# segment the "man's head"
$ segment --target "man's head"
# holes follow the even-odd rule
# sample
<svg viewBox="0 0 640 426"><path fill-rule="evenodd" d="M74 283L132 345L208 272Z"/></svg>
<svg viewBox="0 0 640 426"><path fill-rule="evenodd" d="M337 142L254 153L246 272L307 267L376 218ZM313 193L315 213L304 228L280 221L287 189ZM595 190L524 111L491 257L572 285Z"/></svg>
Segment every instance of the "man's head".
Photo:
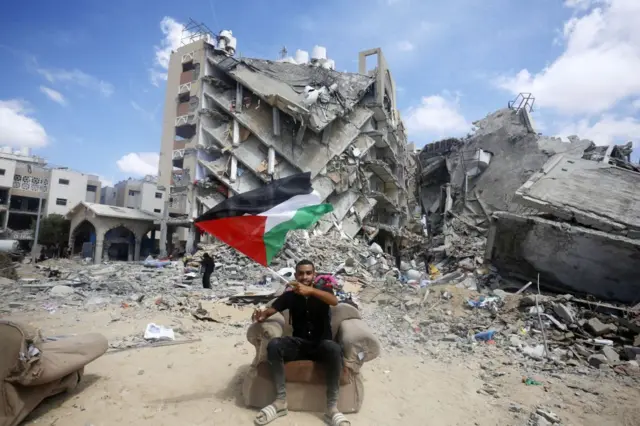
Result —
<svg viewBox="0 0 640 426"><path fill-rule="evenodd" d="M296 264L295 273L295 277L296 281L304 285L308 285L309 286L313 285L314 280L315 276L315 268L313 263L309 260L303 259Z"/></svg>

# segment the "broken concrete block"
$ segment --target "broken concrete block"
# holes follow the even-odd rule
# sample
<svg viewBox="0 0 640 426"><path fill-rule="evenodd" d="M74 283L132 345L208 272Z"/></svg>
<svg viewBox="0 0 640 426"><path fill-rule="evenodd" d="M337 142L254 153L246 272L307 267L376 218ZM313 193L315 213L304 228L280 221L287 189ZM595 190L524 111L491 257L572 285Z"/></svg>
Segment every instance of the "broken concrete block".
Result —
<svg viewBox="0 0 640 426"><path fill-rule="evenodd" d="M528 424L530 424L533 426L550 426L553 424L547 420L543 417L535 413L531 413L530 420L532 421Z"/></svg>
<svg viewBox="0 0 640 426"><path fill-rule="evenodd" d="M473 258L466 258L462 260L458 263L459 267L467 271L473 271L475 268L475 263Z"/></svg>
<svg viewBox="0 0 640 426"><path fill-rule="evenodd" d="M572 324L574 321L574 315L571 309L566 305L559 303L553 306L554 311L556 315L560 317L564 322L568 324Z"/></svg>
<svg viewBox="0 0 640 426"><path fill-rule="evenodd" d="M519 306L522 307L536 306L536 298L538 302L538 304L543 304L548 301L547 297L542 295L538 296L539 295L528 295L521 298Z"/></svg>
<svg viewBox="0 0 640 426"><path fill-rule="evenodd" d="M593 317L586 324L587 329L588 329L596 336L601 336L613 332L617 332L617 327L613 324L605 324L600 321L597 317Z"/></svg>
<svg viewBox="0 0 640 426"><path fill-rule="evenodd" d="M402 261L400 265L400 270L404 272L409 270L411 269L411 265L407 262Z"/></svg>
<svg viewBox="0 0 640 426"><path fill-rule="evenodd" d="M383 250L382 250L381 246L374 242L371 245L369 248L370 252L374 253L375 254L383 254Z"/></svg>
<svg viewBox="0 0 640 426"><path fill-rule="evenodd" d="M594 367L598 368L603 364L608 365L608 360L606 356L602 354L595 354L590 356L589 355L588 362L589 364Z"/></svg>
<svg viewBox="0 0 640 426"><path fill-rule="evenodd" d="M583 346L579 344L575 344L573 347L576 352L581 356L587 358L592 355L592 352L591 352Z"/></svg>
<svg viewBox="0 0 640 426"><path fill-rule="evenodd" d="M638 275L637 262L629 262L640 250L640 241L587 228L532 216L520 216L506 212L494 212L486 247L486 258L499 269L502 276L513 274L536 283L537 275L531 271L540 272L540 281L551 287L562 287L572 292L590 294L603 300L613 300L625 303L637 303L637 296L640 292L640 281ZM567 197L572 191L565 191Z"/></svg>
<svg viewBox="0 0 640 426"><path fill-rule="evenodd" d="M549 410L541 408L539 408L535 411L537 415L541 416L553 424L560 423L560 419L556 414Z"/></svg>
<svg viewBox="0 0 640 426"><path fill-rule="evenodd" d="M64 285L58 285L53 287L52 287L50 291L50 295L54 297L62 297L67 296L74 293L76 291L72 287Z"/></svg>
<svg viewBox="0 0 640 426"><path fill-rule="evenodd" d="M640 371L640 365L638 361L634 360L633 360L625 363L625 365L628 369L629 371L638 372Z"/></svg>
<svg viewBox="0 0 640 426"><path fill-rule="evenodd" d="M601 354L605 355L605 356L610 364L612 363L616 363L620 361L620 358L617 352L612 348L608 346L604 346L601 351Z"/></svg>
<svg viewBox="0 0 640 426"><path fill-rule="evenodd" d="M528 356L534 359L540 360L543 359L545 353L545 349L543 345L538 345L535 347L530 347L528 346L523 348L523 353Z"/></svg>

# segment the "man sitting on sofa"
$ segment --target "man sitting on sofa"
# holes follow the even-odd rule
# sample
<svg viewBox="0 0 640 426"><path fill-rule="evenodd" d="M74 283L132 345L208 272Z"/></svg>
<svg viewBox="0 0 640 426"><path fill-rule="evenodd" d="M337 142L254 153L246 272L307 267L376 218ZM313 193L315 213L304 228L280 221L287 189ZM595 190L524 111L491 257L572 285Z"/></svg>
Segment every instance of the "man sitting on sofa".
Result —
<svg viewBox="0 0 640 426"><path fill-rule="evenodd" d="M337 305L338 301L330 285L314 286L316 273L313 263L308 260L302 260L296 265L295 281L291 282L292 291L287 291L274 301L270 307L264 310L256 310L253 315L253 321L262 322L276 313L288 309L293 329L292 336L275 338L270 341L267 348L267 356L276 389L276 401L261 410L254 422L258 425L265 425L288 413L286 395L284 363L299 360L312 360L323 364L327 373L327 406L325 417L331 426L349 426L350 422L338 410L337 405L339 389L339 381L343 366L342 347L332 339L330 307Z"/></svg>

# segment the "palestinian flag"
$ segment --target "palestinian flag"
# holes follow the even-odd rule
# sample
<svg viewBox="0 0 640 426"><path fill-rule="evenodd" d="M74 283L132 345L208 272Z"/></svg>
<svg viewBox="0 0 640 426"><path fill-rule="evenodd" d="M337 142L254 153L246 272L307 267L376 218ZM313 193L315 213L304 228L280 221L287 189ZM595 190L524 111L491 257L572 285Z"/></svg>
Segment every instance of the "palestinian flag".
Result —
<svg viewBox="0 0 640 426"><path fill-rule="evenodd" d="M321 197L312 189L310 173L302 173L274 181L263 187L231 197L215 206L195 220L196 227L214 236L262 265L267 266L285 243L286 235L290 230L311 228L324 214L331 212L334 207L330 204L321 204Z"/></svg>

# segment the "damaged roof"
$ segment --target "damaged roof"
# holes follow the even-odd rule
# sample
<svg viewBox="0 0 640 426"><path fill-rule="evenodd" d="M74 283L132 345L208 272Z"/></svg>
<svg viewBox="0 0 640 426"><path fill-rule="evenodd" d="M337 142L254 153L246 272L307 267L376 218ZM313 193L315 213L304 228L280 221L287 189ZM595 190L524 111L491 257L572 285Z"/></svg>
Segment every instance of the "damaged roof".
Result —
<svg viewBox="0 0 640 426"><path fill-rule="evenodd" d="M80 202L72 209L67 214L67 218L71 218L75 214L83 207L93 212L97 216L110 217L115 218L137 220L144 220L151 221L162 218L160 215L154 214L137 209L133 209L115 206L86 202Z"/></svg>
<svg viewBox="0 0 640 426"><path fill-rule="evenodd" d="M345 115L352 110L376 79L374 77L355 73L346 73L305 64L296 64L259 59L229 57L219 54L211 54L207 57L212 63L236 80L246 86L270 104L304 120L305 124L312 130L318 132L335 119ZM325 87L326 93L318 97L318 100L312 103L305 103L307 96L305 90L307 86L317 89ZM334 89L329 88L335 84Z"/></svg>

